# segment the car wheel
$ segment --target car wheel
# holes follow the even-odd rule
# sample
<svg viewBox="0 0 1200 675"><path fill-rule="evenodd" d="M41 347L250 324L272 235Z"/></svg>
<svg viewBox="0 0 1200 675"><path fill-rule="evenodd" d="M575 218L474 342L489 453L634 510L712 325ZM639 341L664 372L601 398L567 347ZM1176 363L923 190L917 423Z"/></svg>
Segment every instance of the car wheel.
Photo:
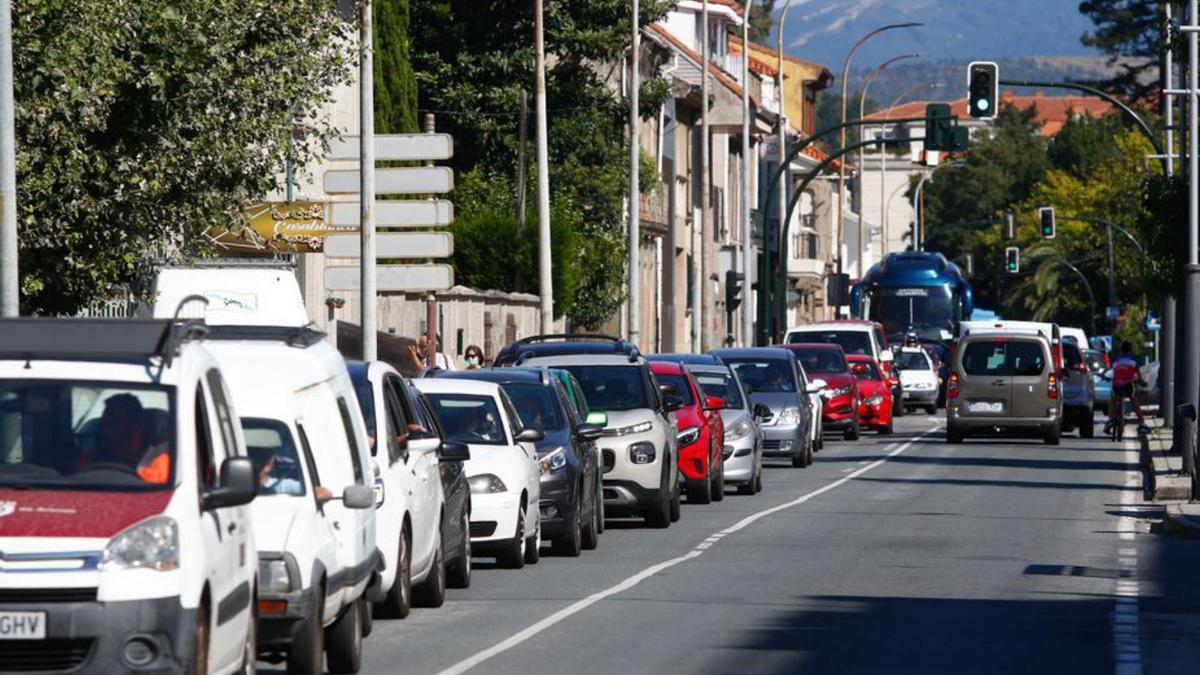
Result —
<svg viewBox="0 0 1200 675"><path fill-rule="evenodd" d="M965 438L965 433L960 429L953 426L948 426L946 434L947 443L952 444L962 444Z"/></svg>
<svg viewBox="0 0 1200 675"><path fill-rule="evenodd" d="M892 435L894 427L894 419L889 419L886 425L880 427L879 431L880 435Z"/></svg>
<svg viewBox="0 0 1200 675"><path fill-rule="evenodd" d="M1079 434L1081 438L1090 439L1094 437L1095 433L1095 423L1094 412L1089 412L1079 428Z"/></svg>
<svg viewBox="0 0 1200 675"><path fill-rule="evenodd" d="M938 407L935 405L926 406L925 411L928 415L936 415L938 411Z"/></svg>
<svg viewBox="0 0 1200 675"><path fill-rule="evenodd" d="M791 466L794 468L804 468L810 465L812 455L811 452L811 447L806 438L805 441L804 446L799 454L792 457L791 462Z"/></svg>
<svg viewBox="0 0 1200 675"><path fill-rule="evenodd" d="M251 608L246 638L243 651L242 664L240 671L243 675L253 675L256 673L257 657L257 626L258 622L257 603L251 603ZM255 589L253 597L257 597L257 589Z"/></svg>
<svg viewBox="0 0 1200 675"><path fill-rule="evenodd" d="M763 477L761 464L758 469L758 473L754 480L754 491L756 494L761 492L763 489Z"/></svg>
<svg viewBox="0 0 1200 675"><path fill-rule="evenodd" d="M844 440L849 441L858 441L860 434L860 423L856 418L850 427L845 430L844 435Z"/></svg>
<svg viewBox="0 0 1200 675"><path fill-rule="evenodd" d="M523 503L519 508L514 536L502 546L497 556L497 560L500 565L512 569L519 569L524 567L526 558L525 552L526 542L524 531L526 508Z"/></svg>
<svg viewBox="0 0 1200 675"><path fill-rule="evenodd" d="M556 556L577 557L581 554L583 541L583 493L581 487L577 492L577 497L566 533L561 536L552 543L552 549Z"/></svg>
<svg viewBox="0 0 1200 675"><path fill-rule="evenodd" d="M595 493L595 488L593 484L593 491L591 515L588 524L582 529L582 539L581 544L583 549L588 550L594 550L598 547L599 535L602 521L601 508L601 496Z"/></svg>
<svg viewBox="0 0 1200 675"><path fill-rule="evenodd" d="M1060 445L1061 429L1058 425L1054 425L1047 429L1044 435L1044 442L1048 445Z"/></svg>
<svg viewBox="0 0 1200 675"><path fill-rule="evenodd" d="M448 566L447 583L449 587L461 589L467 588L471 585L472 563L472 552L469 525L469 514L464 510L461 526L462 538L459 558Z"/></svg>
<svg viewBox="0 0 1200 675"><path fill-rule="evenodd" d="M708 467L708 475L704 478L698 481L689 481L687 487L688 503L705 504L712 502L712 471L714 467L710 463Z"/></svg>
<svg viewBox="0 0 1200 675"><path fill-rule="evenodd" d="M428 576L414 591L414 604L421 607L437 608L444 604L447 581L446 576L444 543L440 519L439 521L434 550L434 556Z"/></svg>
<svg viewBox="0 0 1200 675"><path fill-rule="evenodd" d="M357 673L361 667L362 643L362 626L361 622L362 612L357 604L364 601L360 598L342 612L338 619L326 630L326 653L329 671L334 674L349 673Z"/></svg>
<svg viewBox="0 0 1200 675"><path fill-rule="evenodd" d="M896 417L903 417L907 412L906 408L902 405L896 407L893 411L893 415Z"/></svg>
<svg viewBox="0 0 1200 675"><path fill-rule="evenodd" d="M682 488L681 484L677 482L671 497L669 504L669 513L670 523L678 522L681 518L681 496Z"/></svg>
<svg viewBox="0 0 1200 675"><path fill-rule="evenodd" d="M364 638L370 636L373 631L373 616L372 603L365 600L359 604L362 612L361 623L362 621L362 634Z"/></svg>
<svg viewBox="0 0 1200 675"><path fill-rule="evenodd" d="M723 459L719 465L718 471L712 491L712 497L713 501L723 501L725 494L725 472Z"/></svg>
<svg viewBox="0 0 1200 675"><path fill-rule="evenodd" d="M310 675L323 672L323 662L325 647L325 632L322 625L325 596L325 588L322 583L314 588L314 596L310 614L293 628L286 655L288 675Z"/></svg>
<svg viewBox="0 0 1200 675"><path fill-rule="evenodd" d="M410 614L412 595L411 572L411 535L409 526L405 523L401 533L397 555L397 564L396 577L382 604L383 615L389 618L400 619L406 618Z"/></svg>
<svg viewBox="0 0 1200 675"><path fill-rule="evenodd" d="M191 675L207 675L208 669L209 636L210 632L208 609L203 603L197 607L196 617L191 632L191 650L187 672Z"/></svg>
<svg viewBox="0 0 1200 675"><path fill-rule="evenodd" d="M534 534L527 538L525 549L525 562L530 565L537 564L540 560L540 548L541 542L540 521Z"/></svg>
<svg viewBox="0 0 1200 675"><path fill-rule="evenodd" d="M598 512L597 523L597 532L601 534L605 531L605 508L602 485L598 485L596 489L596 501L595 508Z"/></svg>

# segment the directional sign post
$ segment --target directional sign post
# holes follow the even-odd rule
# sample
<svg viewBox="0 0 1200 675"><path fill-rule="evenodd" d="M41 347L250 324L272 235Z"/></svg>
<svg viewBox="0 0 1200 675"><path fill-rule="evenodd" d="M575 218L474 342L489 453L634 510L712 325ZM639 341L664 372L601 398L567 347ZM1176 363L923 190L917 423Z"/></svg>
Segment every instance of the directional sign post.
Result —
<svg viewBox="0 0 1200 675"><path fill-rule="evenodd" d="M376 258L381 259L447 258L453 255L453 238L451 234L437 232L425 233L421 232L409 233L380 232L376 236ZM358 259L360 256L359 235L344 234L327 236L324 243L324 252L327 258L336 259Z"/></svg>
<svg viewBox="0 0 1200 675"><path fill-rule="evenodd" d="M374 134L376 160L399 161L433 161L450 159L453 155L453 142L451 134L437 133L422 133L418 134ZM330 153L327 158L333 160L357 160L359 156L359 136L344 136L330 142Z"/></svg>
<svg viewBox="0 0 1200 675"><path fill-rule="evenodd" d="M375 188L377 194L418 194L443 193L451 191L454 185L452 168L434 166L429 167L380 168L375 170ZM325 192L333 194L355 194L359 192L361 181L359 170L330 170L325 172L323 185Z"/></svg>
<svg viewBox="0 0 1200 675"><path fill-rule="evenodd" d="M406 228L429 227L443 227L452 223L454 212L452 202L445 200L406 200L404 201L377 201L375 207L375 219L377 227L402 227ZM331 227L360 227L360 208L358 202L334 202L329 205L327 220Z"/></svg>
<svg viewBox="0 0 1200 675"><path fill-rule="evenodd" d="M450 265L442 264L431 265L377 265L377 287L379 291L401 292L442 291L449 290L454 284L454 274ZM327 267L325 271L326 288L330 291L358 291L362 286L359 266L347 266L345 267Z"/></svg>

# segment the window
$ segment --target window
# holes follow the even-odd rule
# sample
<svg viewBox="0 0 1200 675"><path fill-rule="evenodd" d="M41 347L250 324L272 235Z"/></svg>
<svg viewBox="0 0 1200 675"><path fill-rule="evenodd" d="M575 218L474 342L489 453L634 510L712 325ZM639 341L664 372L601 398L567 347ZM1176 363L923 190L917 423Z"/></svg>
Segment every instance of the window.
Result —
<svg viewBox="0 0 1200 675"><path fill-rule="evenodd" d="M217 481L216 463L206 402L203 388L198 385L195 395L194 421L197 455L197 479L201 490L216 487Z"/></svg>
<svg viewBox="0 0 1200 675"><path fill-rule="evenodd" d="M1007 358L1011 372L1014 376L1021 377L1037 376L1041 375L1045 367L1044 353L1041 345L1035 342L1021 341L1009 342Z"/></svg>
<svg viewBox="0 0 1200 675"><path fill-rule="evenodd" d="M209 393L212 399L219 427L226 456L235 456L238 452L234 422L229 404L225 394L226 392L219 370L211 369L206 374Z"/></svg>
<svg viewBox="0 0 1200 675"><path fill-rule="evenodd" d="M461 394L431 394L425 395L427 400L445 431L447 440L475 445L504 445L507 439L501 421L499 410L493 397Z"/></svg>
<svg viewBox="0 0 1200 675"><path fill-rule="evenodd" d="M846 354L872 355L871 338L869 333L864 331L838 331L807 331L795 332L789 335L787 340L789 344L813 343L826 344L836 344L841 346Z"/></svg>
<svg viewBox="0 0 1200 675"><path fill-rule="evenodd" d="M997 340L998 341L983 341L970 343L964 351L962 358L962 365L964 372L968 375L999 376L1009 375L1005 364L1005 351L1006 342Z"/></svg>
<svg viewBox="0 0 1200 675"><path fill-rule="evenodd" d="M744 407L743 399L737 382L731 374L701 372L694 375L705 396L718 397L725 400L728 409L740 409Z"/></svg>
<svg viewBox="0 0 1200 675"><path fill-rule="evenodd" d="M337 402L352 461L355 481L360 485L367 485L366 479L353 424L349 406L344 397L338 397Z"/></svg>
<svg viewBox="0 0 1200 675"><path fill-rule="evenodd" d="M297 423L296 428L303 456L303 460L308 470L309 475L313 485L317 486L321 485L321 482L316 464L313 458L312 448L302 424ZM323 512L323 507L318 501L314 490L313 498L319 511Z"/></svg>
<svg viewBox="0 0 1200 675"><path fill-rule="evenodd" d="M304 496L306 491L300 457L287 424L278 420L258 418L242 418L241 422L249 455L254 464L259 480L259 495L273 495Z"/></svg>
<svg viewBox="0 0 1200 675"><path fill-rule="evenodd" d="M896 362L903 370L932 370L932 365L926 353L922 350L902 350L896 354Z"/></svg>
<svg viewBox="0 0 1200 675"><path fill-rule="evenodd" d="M873 362L867 361L853 361L851 364L852 368L860 370L861 372L855 372L856 379L861 380L880 380L882 377L879 370Z"/></svg>
<svg viewBox="0 0 1200 675"><path fill-rule="evenodd" d="M695 402L692 395L691 389L685 376L672 374L656 374L655 377L661 385L670 385L674 387L676 391L675 395L682 400L684 405L691 405Z"/></svg>
<svg viewBox="0 0 1200 675"><path fill-rule="evenodd" d="M563 366L579 381L589 405L593 410L610 411L655 408L659 407L657 399L648 394L649 384L641 368L633 366Z"/></svg>
<svg viewBox="0 0 1200 675"><path fill-rule="evenodd" d="M760 359L732 360L727 359L725 363L735 370L749 391L759 393L769 393L792 392L797 390L794 367L787 361L773 359L767 360Z"/></svg>
<svg viewBox="0 0 1200 675"><path fill-rule="evenodd" d="M559 430L565 427L565 421L559 413L557 395L553 387L540 384L518 383L509 383L502 386L509 397L523 426L545 432Z"/></svg>
<svg viewBox="0 0 1200 675"><path fill-rule="evenodd" d="M963 370L969 375L1004 376L1016 376L1020 377L1039 376L1044 372L1046 364L1045 354L1042 346L1039 342L1027 341L992 340L970 343L962 356Z"/></svg>

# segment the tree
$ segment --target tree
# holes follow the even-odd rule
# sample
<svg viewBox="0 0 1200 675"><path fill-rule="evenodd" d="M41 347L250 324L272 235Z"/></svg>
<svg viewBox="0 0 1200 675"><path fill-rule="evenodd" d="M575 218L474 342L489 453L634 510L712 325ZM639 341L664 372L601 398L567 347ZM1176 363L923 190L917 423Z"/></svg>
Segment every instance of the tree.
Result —
<svg viewBox="0 0 1200 675"><path fill-rule="evenodd" d="M1096 26L1095 30L1082 36L1083 44L1097 48L1110 56L1110 64L1119 66L1120 72L1102 84L1108 91L1145 103L1153 103L1157 95L1159 56L1164 45L1163 26L1162 0L1085 0L1079 4L1080 12L1089 17ZM1172 1L1180 10L1174 15L1179 17L1183 2Z"/></svg>
<svg viewBox="0 0 1200 675"><path fill-rule="evenodd" d="M374 28L373 41L375 47L374 62L375 129L377 133L412 133L420 130L417 114L417 90L410 57L410 0L375 0L373 7Z"/></svg>
<svg viewBox="0 0 1200 675"><path fill-rule="evenodd" d="M353 29L328 0L182 0L168 4L155 0L26 0L14 4L14 58L22 293L25 312L66 314L132 280L147 260L177 261L195 250L209 226L240 227L242 209L277 187L295 123L312 131L294 142L293 155L300 165L323 153L323 144L335 132L318 113L331 102L335 87L347 82L354 53L345 48Z"/></svg>

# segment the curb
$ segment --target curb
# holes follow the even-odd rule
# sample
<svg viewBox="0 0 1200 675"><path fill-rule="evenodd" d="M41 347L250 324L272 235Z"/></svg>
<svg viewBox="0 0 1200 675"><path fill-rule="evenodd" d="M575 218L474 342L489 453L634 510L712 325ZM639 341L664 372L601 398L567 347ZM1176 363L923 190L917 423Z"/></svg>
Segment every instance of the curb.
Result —
<svg viewBox="0 0 1200 675"><path fill-rule="evenodd" d="M1183 503L1167 504L1164 516L1163 525L1164 531L1171 533L1189 537L1200 538L1200 516L1186 514L1183 510Z"/></svg>

